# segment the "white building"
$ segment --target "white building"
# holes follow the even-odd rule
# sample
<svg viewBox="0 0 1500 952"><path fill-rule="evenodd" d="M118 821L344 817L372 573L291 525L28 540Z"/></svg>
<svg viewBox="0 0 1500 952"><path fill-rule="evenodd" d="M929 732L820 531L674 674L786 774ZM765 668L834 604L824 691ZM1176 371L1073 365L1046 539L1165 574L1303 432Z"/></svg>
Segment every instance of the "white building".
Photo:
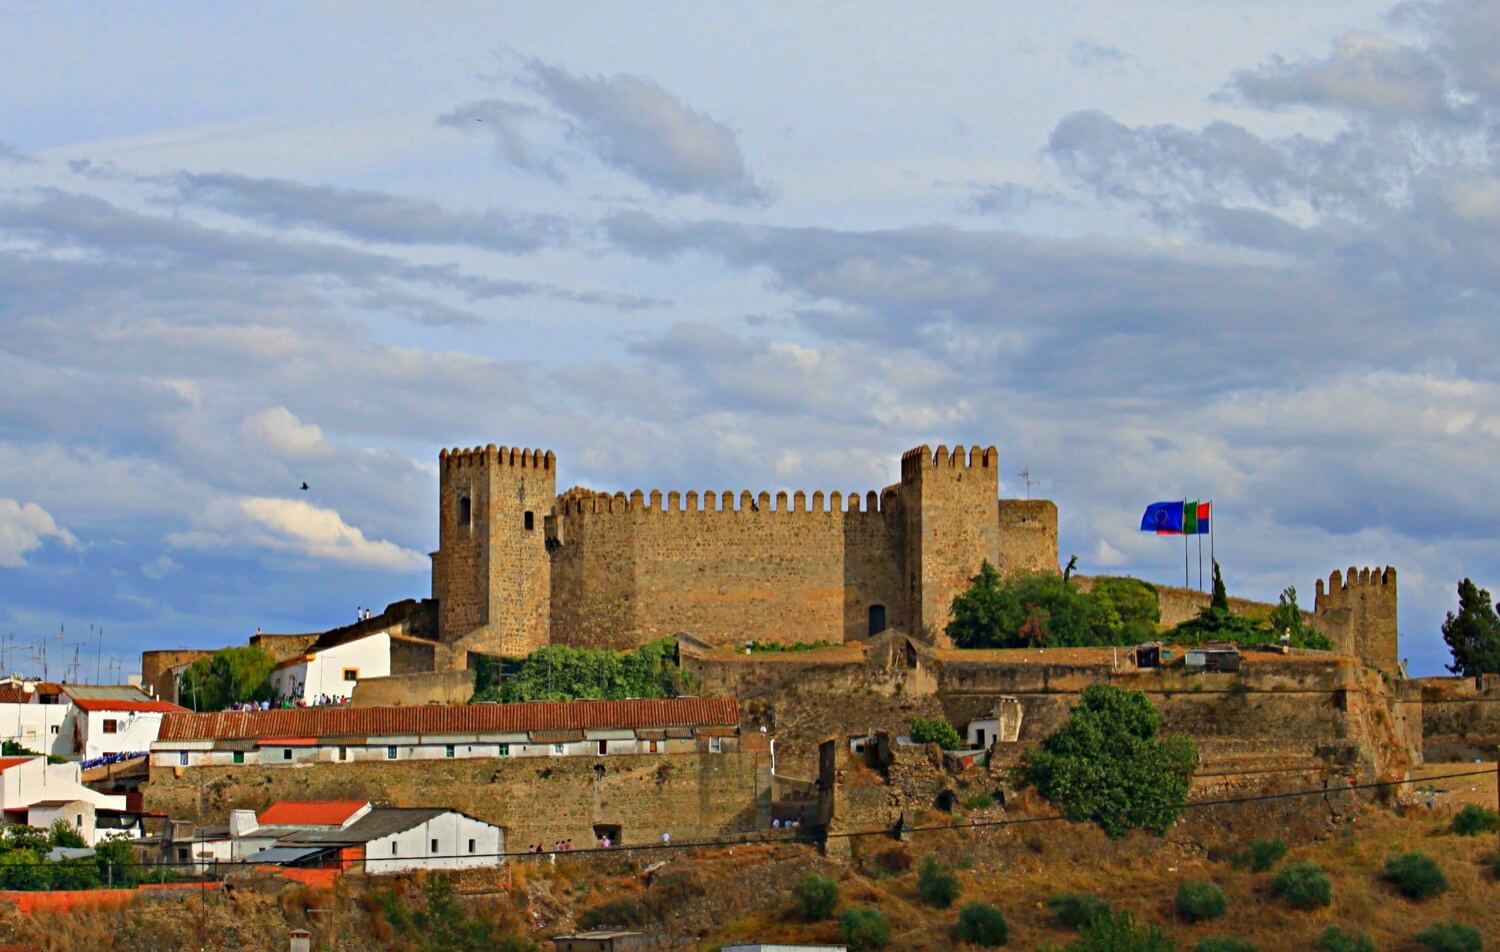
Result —
<svg viewBox="0 0 1500 952"><path fill-rule="evenodd" d="M386 677L391 674L391 634L382 630L320 649L315 647L304 654L284 661L274 669L271 675L271 685L276 698L288 697L312 703L321 696L334 697L352 697L356 682L362 678Z"/></svg>
<svg viewBox="0 0 1500 952"><path fill-rule="evenodd" d="M158 700L76 696L71 692L73 713L71 723L76 754L85 762L112 754L147 753L158 736L164 715L175 712L186 713L184 708Z"/></svg>
<svg viewBox="0 0 1500 952"><path fill-rule="evenodd" d="M75 756L72 731L64 727L73 711L65 696L52 703L44 703L34 686L10 686L0 687L0 739L14 741L27 750L64 757Z"/></svg>
<svg viewBox="0 0 1500 952"><path fill-rule="evenodd" d="M440 808L373 808L363 801L286 801L275 804L260 815L256 826L247 826L240 810L231 822L235 858L246 862L285 865L336 867L346 871L358 867L368 874L394 873L418 870L454 870L497 866L502 862L505 845L504 829L456 811ZM248 847L269 842L268 846L254 851Z"/></svg>
<svg viewBox="0 0 1500 952"><path fill-rule="evenodd" d="M156 743L151 746L151 771L202 766L301 766L316 763L483 758L648 755L736 752L740 747L738 705L733 698L682 698L655 700L549 702L360 708L316 707L207 714L167 713Z"/></svg>
<svg viewBox="0 0 1500 952"><path fill-rule="evenodd" d="M63 818L76 827L91 847L98 835L117 835L119 828L100 829L96 815L103 810L123 815L127 809L126 796L101 794L86 786L80 781L81 771L77 763L49 765L43 756L0 758L0 805L7 821L45 828L58 818Z"/></svg>
<svg viewBox="0 0 1500 952"><path fill-rule="evenodd" d="M1018 739L1022 721L1023 709L1019 699L1013 696L1002 696L996 700L992 717L976 719L968 723L965 738L970 749L987 750L993 742L1014 743Z"/></svg>

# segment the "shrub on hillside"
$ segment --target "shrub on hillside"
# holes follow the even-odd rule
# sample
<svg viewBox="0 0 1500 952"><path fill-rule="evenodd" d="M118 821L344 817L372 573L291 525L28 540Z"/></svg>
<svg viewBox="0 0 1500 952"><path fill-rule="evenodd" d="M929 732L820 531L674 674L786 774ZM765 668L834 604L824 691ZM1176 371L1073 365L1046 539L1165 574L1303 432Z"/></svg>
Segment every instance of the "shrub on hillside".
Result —
<svg viewBox="0 0 1500 952"><path fill-rule="evenodd" d="M840 918L840 927L843 940L851 952L865 952L884 948L889 941L890 927L888 920L878 909L867 906L854 906L845 911Z"/></svg>
<svg viewBox="0 0 1500 952"><path fill-rule="evenodd" d="M1124 912L1101 916L1082 930L1079 938L1067 946L1067 952L1176 952L1177 946L1158 926L1137 922L1132 914Z"/></svg>
<svg viewBox="0 0 1500 952"><path fill-rule="evenodd" d="M1193 952L1259 952L1258 946L1250 942L1231 937L1207 937L1200 940L1193 948Z"/></svg>
<svg viewBox="0 0 1500 952"><path fill-rule="evenodd" d="M1460 835L1475 836L1500 830L1500 813L1469 803L1452 819L1452 831Z"/></svg>
<svg viewBox="0 0 1500 952"><path fill-rule="evenodd" d="M1264 872L1269 870L1286 855L1287 849L1285 842L1278 838L1255 838L1246 847L1235 854L1231 863L1239 868L1249 869L1254 872Z"/></svg>
<svg viewBox="0 0 1500 952"><path fill-rule="evenodd" d="M1227 907L1227 901L1221 889L1215 884L1208 882L1185 882L1180 885L1176 898L1177 913L1190 923L1220 917Z"/></svg>
<svg viewBox="0 0 1500 952"><path fill-rule="evenodd" d="M798 881L793 888L793 893L800 915L806 920L811 922L829 918L838 902L838 886L832 879L815 874L809 874Z"/></svg>
<svg viewBox="0 0 1500 952"><path fill-rule="evenodd" d="M618 898L584 910L579 919L579 923L585 930L606 927L631 927L643 925L647 918L645 909L638 901L628 898Z"/></svg>
<svg viewBox="0 0 1500 952"><path fill-rule="evenodd" d="M1327 952L1377 952L1373 942L1362 932L1346 933L1336 925L1330 925L1319 938L1318 948Z"/></svg>
<svg viewBox="0 0 1500 952"><path fill-rule="evenodd" d="M942 868L934 857L928 856L921 863L918 878L918 887L921 894L928 902L939 908L948 908L959 896L961 889L958 879L950 872Z"/></svg>
<svg viewBox="0 0 1500 952"><path fill-rule="evenodd" d="M1022 772L1026 782L1037 787L1042 796L1073 820L1094 820L1111 836L1118 838L1134 827L1162 834L1173 824L1186 801L1189 779L1198 759L1193 741L1180 735L1157 739L1160 715L1142 692L1125 690L1108 684L1096 684L1086 688L1066 722L1026 756Z"/></svg>
<svg viewBox="0 0 1500 952"><path fill-rule="evenodd" d="M1403 896L1413 899L1426 899L1446 891L1449 884L1440 867L1430 856L1420 852L1412 852L1388 857L1384 870L1384 878L1393 884Z"/></svg>
<svg viewBox="0 0 1500 952"><path fill-rule="evenodd" d="M876 878L887 876L899 875L909 870L912 864L912 858L906 847L899 845L894 845L874 855L871 860Z"/></svg>
<svg viewBox="0 0 1500 952"><path fill-rule="evenodd" d="M944 632L961 648L1010 648L1032 646L1068 647L1134 644L1153 636L1159 615L1157 590L1146 582L1125 578L1099 578L1087 592L1055 572L1020 573L1003 578L987 560L970 582L970 587L952 600L951 619Z"/></svg>
<svg viewBox="0 0 1500 952"><path fill-rule="evenodd" d="M1307 909L1331 905L1332 899L1331 885L1327 877L1317 865L1303 862L1286 865L1271 879L1271 892L1299 908Z"/></svg>
<svg viewBox="0 0 1500 952"><path fill-rule="evenodd" d="M936 743L946 750L956 750L962 745L962 741L956 729L947 721L939 719L914 718L910 726L910 735L913 741L919 744Z"/></svg>
<svg viewBox="0 0 1500 952"><path fill-rule="evenodd" d="M1060 923L1075 928L1081 928L1090 924L1100 917L1110 914L1110 907L1108 903L1089 893L1056 894L1047 900L1048 907L1054 914Z"/></svg>
<svg viewBox="0 0 1500 952"><path fill-rule="evenodd" d="M1479 952L1484 948L1481 933L1471 926L1454 922L1439 922L1431 925L1415 936L1416 941L1434 952Z"/></svg>
<svg viewBox="0 0 1500 952"><path fill-rule="evenodd" d="M963 802L966 809L973 810L980 810L987 809L995 805L995 800L992 794L985 791L977 791L966 795Z"/></svg>
<svg viewBox="0 0 1500 952"><path fill-rule="evenodd" d="M956 929L958 937L963 941L988 947L1004 945L1008 938L1008 925L1002 912L992 905L981 902L972 902L965 905L960 911Z"/></svg>

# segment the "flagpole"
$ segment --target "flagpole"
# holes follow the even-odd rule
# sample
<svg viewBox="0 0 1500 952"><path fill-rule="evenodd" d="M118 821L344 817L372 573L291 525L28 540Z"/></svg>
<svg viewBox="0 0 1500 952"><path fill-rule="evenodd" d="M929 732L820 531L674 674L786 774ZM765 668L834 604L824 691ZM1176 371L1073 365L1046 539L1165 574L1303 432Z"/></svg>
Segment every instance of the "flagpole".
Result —
<svg viewBox="0 0 1500 952"><path fill-rule="evenodd" d="M1184 569L1185 577L1184 588L1191 588L1189 564L1189 542L1188 537L1185 531L1186 525L1186 512L1187 502L1184 498L1183 505L1182 523L1184 542Z"/></svg>
<svg viewBox="0 0 1500 952"><path fill-rule="evenodd" d="M1197 530L1198 554L1198 576L1200 592L1203 590L1203 568L1202 561L1201 528Z"/></svg>
<svg viewBox="0 0 1500 952"><path fill-rule="evenodd" d="M1210 555L1211 565L1216 563L1216 556L1214 550L1214 531L1217 520L1217 516L1213 509L1213 501L1210 499Z"/></svg>

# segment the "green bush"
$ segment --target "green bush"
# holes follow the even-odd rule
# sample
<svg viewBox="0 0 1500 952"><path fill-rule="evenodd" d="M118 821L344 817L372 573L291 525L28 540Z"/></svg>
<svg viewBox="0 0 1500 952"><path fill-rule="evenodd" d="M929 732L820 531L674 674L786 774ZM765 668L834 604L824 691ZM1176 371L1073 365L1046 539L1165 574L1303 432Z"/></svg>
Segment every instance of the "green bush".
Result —
<svg viewBox="0 0 1500 952"><path fill-rule="evenodd" d="M1431 925L1415 936L1416 941L1435 952L1479 952L1483 947L1481 932L1471 926L1454 922L1439 922Z"/></svg>
<svg viewBox="0 0 1500 952"><path fill-rule="evenodd" d="M51 825L49 832L50 845L54 847L83 848L87 846L86 842L79 831L64 818L58 817Z"/></svg>
<svg viewBox="0 0 1500 952"><path fill-rule="evenodd" d="M936 743L946 750L955 750L962 746L962 741L956 729L947 721L939 719L914 718L910 726L910 735L913 741L919 744Z"/></svg>
<svg viewBox="0 0 1500 952"><path fill-rule="evenodd" d="M1209 882L1184 882L1179 887L1176 898L1177 913L1190 923L1217 918L1223 915L1227 907L1227 901L1222 891L1216 884Z"/></svg>
<svg viewBox="0 0 1500 952"><path fill-rule="evenodd" d="M1108 903L1089 893L1056 894L1047 900L1047 905L1061 924L1076 928L1083 928L1111 911Z"/></svg>
<svg viewBox="0 0 1500 952"><path fill-rule="evenodd" d="M1193 948L1193 952L1259 952L1258 946L1250 942L1230 937L1207 937L1200 940Z"/></svg>
<svg viewBox="0 0 1500 952"><path fill-rule="evenodd" d="M807 921L818 921L829 917L836 906L839 898L838 886L832 879L815 874L809 874L798 881L793 888L793 893L800 915Z"/></svg>
<svg viewBox="0 0 1500 952"><path fill-rule="evenodd" d="M889 941L890 927L888 920L877 908L866 906L854 906L845 911L840 918L841 934L844 942L852 952L883 949Z"/></svg>
<svg viewBox="0 0 1500 952"><path fill-rule="evenodd" d="M27 849L13 849L0 855L0 889L15 890L42 890L50 888L50 878L41 858L34 851Z"/></svg>
<svg viewBox="0 0 1500 952"><path fill-rule="evenodd" d="M1156 589L1147 583L1130 578L1099 578L1087 592L1073 584L1068 577L1049 572L1021 573L1003 578L987 560L966 590L951 602L951 620L945 630L959 648L1008 648L1043 645L1052 647L1130 645L1154 636L1159 613Z"/></svg>
<svg viewBox="0 0 1500 952"><path fill-rule="evenodd" d="M959 897L961 888L957 877L940 866L934 857L928 856L922 862L919 869L918 886L921 895L930 903L939 908L948 908Z"/></svg>
<svg viewBox="0 0 1500 952"><path fill-rule="evenodd" d="M1460 835L1475 836L1500 830L1500 813L1472 804L1464 806L1452 820L1452 831Z"/></svg>
<svg viewBox="0 0 1500 952"><path fill-rule="evenodd" d="M1448 882L1440 867L1430 856L1419 852L1411 852L1387 858L1384 870L1384 878L1396 886L1403 896L1413 899L1426 899L1448 890Z"/></svg>
<svg viewBox="0 0 1500 952"><path fill-rule="evenodd" d="M1251 841L1249 845L1235 854L1232 860L1233 865L1256 872L1264 872L1269 870L1284 857L1287 851L1287 845L1280 838L1257 838Z"/></svg>
<svg viewBox="0 0 1500 952"><path fill-rule="evenodd" d="M903 845L894 845L874 855L871 860L876 878L903 874L911 868L912 860L910 853Z"/></svg>
<svg viewBox="0 0 1500 952"><path fill-rule="evenodd" d="M522 660L500 662L498 672L490 664L482 674L483 684L473 697L472 702L564 701L579 699L667 698L679 694L681 674L677 666L677 648L675 638L662 638L626 652L552 645L534 651Z"/></svg>
<svg viewBox="0 0 1500 952"><path fill-rule="evenodd" d="M958 937L963 941L989 947L1004 945L1008 938L1008 925L1002 912L992 905L981 902L971 902L961 908L956 929Z"/></svg>
<svg viewBox="0 0 1500 952"><path fill-rule="evenodd" d="M982 791L978 791L969 794L965 797L963 802L966 809L973 810L981 810L990 808L995 805L995 800L992 794Z"/></svg>
<svg viewBox="0 0 1500 952"><path fill-rule="evenodd" d="M1097 683L1085 689L1067 721L1025 757L1022 777L1071 820L1094 820L1112 837L1120 837L1135 827L1162 834L1174 823L1186 802L1189 780L1198 758L1192 741L1180 735L1157 739L1160 715L1143 693Z"/></svg>
<svg viewBox="0 0 1500 952"><path fill-rule="evenodd" d="M1129 912L1120 912L1100 917L1083 929L1079 938L1067 946L1067 952L1176 952L1177 946L1158 926L1137 922Z"/></svg>
<svg viewBox="0 0 1500 952"><path fill-rule="evenodd" d="M1331 905L1332 895L1331 885L1326 876L1317 865L1309 863L1294 863L1283 867L1271 880L1271 892L1299 908L1307 909Z"/></svg>
<svg viewBox="0 0 1500 952"><path fill-rule="evenodd" d="M1363 932L1351 933L1346 933L1336 925L1330 925L1319 939L1318 948L1327 952L1377 952L1373 942Z"/></svg>

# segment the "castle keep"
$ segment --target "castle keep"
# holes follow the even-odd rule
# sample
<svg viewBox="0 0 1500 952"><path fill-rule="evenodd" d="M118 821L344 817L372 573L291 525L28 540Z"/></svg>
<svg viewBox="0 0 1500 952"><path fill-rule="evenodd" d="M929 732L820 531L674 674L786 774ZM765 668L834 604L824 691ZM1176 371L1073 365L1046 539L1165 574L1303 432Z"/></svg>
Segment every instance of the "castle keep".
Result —
<svg viewBox="0 0 1500 952"><path fill-rule="evenodd" d="M1000 500L996 448L919 447L903 454L900 481L877 492L750 493L679 491L606 495L578 487L558 494L553 452L489 446L440 452L440 547L432 556L432 594L438 604L440 641L450 653L445 666L462 668L467 651L518 656L548 644L621 648L684 631L709 644L730 645L750 640L796 642L858 640L893 626L930 639L944 628L952 599L987 559L1003 572L1057 568L1057 508L1050 500Z"/></svg>

